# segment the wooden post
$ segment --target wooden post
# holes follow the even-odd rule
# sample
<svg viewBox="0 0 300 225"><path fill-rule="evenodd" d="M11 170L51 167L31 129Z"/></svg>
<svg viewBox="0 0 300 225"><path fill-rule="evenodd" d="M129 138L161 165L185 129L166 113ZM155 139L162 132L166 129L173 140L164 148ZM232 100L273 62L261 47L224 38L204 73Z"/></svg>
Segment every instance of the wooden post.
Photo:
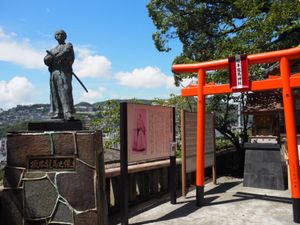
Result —
<svg viewBox="0 0 300 225"><path fill-rule="evenodd" d="M105 185L105 189L107 196L107 204L109 209L112 205L111 196L111 191L110 186L111 188L111 184L110 181L111 183L111 178L106 178Z"/></svg>
<svg viewBox="0 0 300 225"><path fill-rule="evenodd" d="M177 182L177 173L176 156L176 149L175 147L175 152L173 152L173 145L172 147L170 142L170 163L169 182L169 186L170 194L171 204L176 204L176 200ZM175 121L176 120L175 115L175 108L173 108L173 141L172 145L176 140L175 125L176 124Z"/></svg>
<svg viewBox="0 0 300 225"><path fill-rule="evenodd" d="M121 183L122 187L121 194L121 224L123 225L127 225L128 223L128 155L127 134L127 104L128 103L124 102L120 104L120 144L121 150L120 154L121 174Z"/></svg>
<svg viewBox="0 0 300 225"><path fill-rule="evenodd" d="M216 185L217 183L217 175L216 160L216 142L215 127L215 114L213 111L213 135L214 139L213 144L214 153L214 157L213 161L214 160L212 168L212 172L213 184Z"/></svg>
<svg viewBox="0 0 300 225"><path fill-rule="evenodd" d="M185 134L185 110L181 110L181 140L182 162L181 166L182 176L182 196L185 197L186 197L187 192L186 187L186 151Z"/></svg>
<svg viewBox="0 0 300 225"><path fill-rule="evenodd" d="M170 162L169 179L169 184L170 196L170 200L171 204L176 204L176 195L177 183L176 160L176 156L170 156Z"/></svg>

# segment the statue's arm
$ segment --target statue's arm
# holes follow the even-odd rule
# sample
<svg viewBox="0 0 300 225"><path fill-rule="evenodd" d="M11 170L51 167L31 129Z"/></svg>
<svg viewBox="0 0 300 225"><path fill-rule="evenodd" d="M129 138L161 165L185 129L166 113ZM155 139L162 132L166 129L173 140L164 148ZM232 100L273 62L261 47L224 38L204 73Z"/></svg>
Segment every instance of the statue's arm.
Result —
<svg viewBox="0 0 300 225"><path fill-rule="evenodd" d="M53 64L54 60L54 58L52 54L51 56L48 52L47 54L44 58L44 63L49 67Z"/></svg>
<svg viewBox="0 0 300 225"><path fill-rule="evenodd" d="M59 61L63 60L64 59L74 52L73 47L74 46L70 43L67 43L64 49L57 54L56 53L55 58Z"/></svg>

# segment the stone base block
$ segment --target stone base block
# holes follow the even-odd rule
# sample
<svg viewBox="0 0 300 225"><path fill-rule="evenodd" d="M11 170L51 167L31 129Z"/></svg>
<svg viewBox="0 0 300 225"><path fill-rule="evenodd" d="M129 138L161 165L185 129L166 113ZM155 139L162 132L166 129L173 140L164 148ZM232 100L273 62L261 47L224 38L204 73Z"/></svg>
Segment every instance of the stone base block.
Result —
<svg viewBox="0 0 300 225"><path fill-rule="evenodd" d="M83 128L82 122L79 120L48 120L50 121L32 122L28 123L28 131L65 131L78 130L82 130Z"/></svg>
<svg viewBox="0 0 300 225"><path fill-rule="evenodd" d="M244 171L244 186L249 187L264 188L268 189L281 190L285 190L287 187L287 168L285 163L282 159L280 151L280 145L276 144L259 144L246 144L245 162Z"/></svg>
<svg viewBox="0 0 300 225"><path fill-rule="evenodd" d="M28 225L65 224L82 225L84 224L103 225L107 224L107 205L105 193L105 186L102 138L101 132L95 131L74 131L70 132L64 131L65 132L21 133L9 135L7 140L8 148L7 165L5 171L4 193L0 203L0 225L19 225L24 224ZM90 215L93 219L86 219Z"/></svg>

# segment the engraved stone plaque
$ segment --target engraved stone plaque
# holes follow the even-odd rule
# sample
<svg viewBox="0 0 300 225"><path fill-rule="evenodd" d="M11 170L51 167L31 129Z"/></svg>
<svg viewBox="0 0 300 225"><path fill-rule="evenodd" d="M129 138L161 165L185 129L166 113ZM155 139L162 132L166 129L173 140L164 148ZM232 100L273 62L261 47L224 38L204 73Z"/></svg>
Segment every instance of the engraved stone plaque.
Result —
<svg viewBox="0 0 300 225"><path fill-rule="evenodd" d="M76 160L74 157L60 156L61 157L53 156L39 156L41 157L35 156L30 156L32 157L28 157L28 170L44 170L48 171L55 170L55 171L60 170L75 170L76 165L75 164Z"/></svg>

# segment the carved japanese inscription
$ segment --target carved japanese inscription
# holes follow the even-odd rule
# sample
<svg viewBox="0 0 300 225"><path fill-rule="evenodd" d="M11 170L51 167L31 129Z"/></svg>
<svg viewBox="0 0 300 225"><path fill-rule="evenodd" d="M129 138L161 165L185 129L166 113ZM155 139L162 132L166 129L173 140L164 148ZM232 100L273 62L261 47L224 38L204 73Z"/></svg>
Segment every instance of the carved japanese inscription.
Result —
<svg viewBox="0 0 300 225"><path fill-rule="evenodd" d="M45 171L52 170L75 170L75 159L74 157L64 156L57 157L51 156L39 156L41 157L36 156L34 157L28 157L28 169L31 170L47 170Z"/></svg>

